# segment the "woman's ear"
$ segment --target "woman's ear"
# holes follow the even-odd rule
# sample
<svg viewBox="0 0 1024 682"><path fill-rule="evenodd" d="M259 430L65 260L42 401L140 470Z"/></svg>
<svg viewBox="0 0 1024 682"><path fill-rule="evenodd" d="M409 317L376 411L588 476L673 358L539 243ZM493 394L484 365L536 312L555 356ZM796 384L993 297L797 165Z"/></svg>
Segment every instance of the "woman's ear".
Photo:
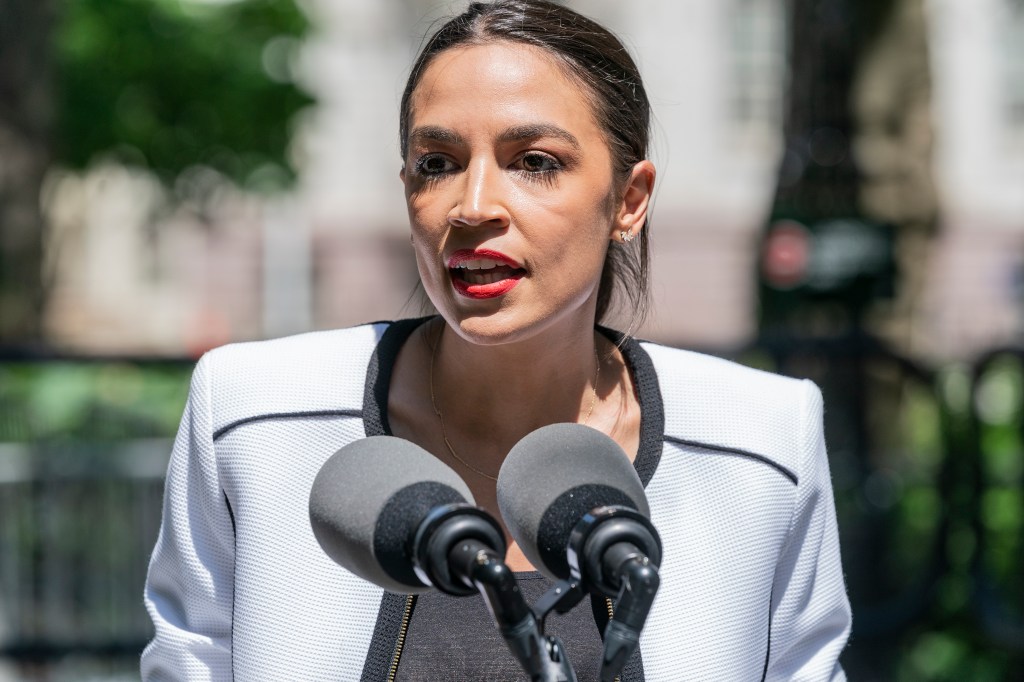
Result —
<svg viewBox="0 0 1024 682"><path fill-rule="evenodd" d="M656 170L651 160L642 160L633 166L626 183L613 225L612 240L630 242L645 225L647 214L652 196L656 174Z"/></svg>

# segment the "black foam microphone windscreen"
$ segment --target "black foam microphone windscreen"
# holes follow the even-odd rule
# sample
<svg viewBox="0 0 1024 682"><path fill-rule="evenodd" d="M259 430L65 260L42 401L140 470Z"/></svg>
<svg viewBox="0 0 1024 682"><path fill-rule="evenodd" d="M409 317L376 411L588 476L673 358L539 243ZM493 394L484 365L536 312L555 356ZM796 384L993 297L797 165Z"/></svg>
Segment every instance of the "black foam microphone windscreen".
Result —
<svg viewBox="0 0 1024 682"><path fill-rule="evenodd" d="M618 444L604 433L583 425L566 423L545 426L527 435L512 448L500 470L497 485L497 500L503 518L510 533L533 565L552 579L564 579L570 575L566 552L570 535L577 522L595 507L618 505L628 507L649 516L649 509L642 483L627 456Z"/></svg>
<svg viewBox="0 0 1024 682"><path fill-rule="evenodd" d="M309 499L310 522L316 539L330 558L351 572L392 592L406 593L423 592L430 590L415 574L413 559L409 552L414 534L422 521L433 508L450 503L473 502L472 494L459 475L425 450L406 440L389 436L372 436L346 445L327 460L314 480Z"/></svg>

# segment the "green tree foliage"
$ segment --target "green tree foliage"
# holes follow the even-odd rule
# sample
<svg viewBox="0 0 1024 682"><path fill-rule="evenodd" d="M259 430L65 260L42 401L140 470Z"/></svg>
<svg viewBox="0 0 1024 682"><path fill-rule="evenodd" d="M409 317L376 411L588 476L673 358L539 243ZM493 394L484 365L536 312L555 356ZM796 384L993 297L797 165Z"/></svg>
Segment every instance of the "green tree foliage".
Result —
<svg viewBox="0 0 1024 682"><path fill-rule="evenodd" d="M56 145L58 161L79 169L101 156L149 168L168 181L197 163L212 167L239 183L262 189L275 189L288 183L294 172L287 159L290 120L312 100L295 86L289 68L299 38L307 28L307 21L291 0L241 0L215 3L192 0L62 0L54 41L58 92Z"/></svg>

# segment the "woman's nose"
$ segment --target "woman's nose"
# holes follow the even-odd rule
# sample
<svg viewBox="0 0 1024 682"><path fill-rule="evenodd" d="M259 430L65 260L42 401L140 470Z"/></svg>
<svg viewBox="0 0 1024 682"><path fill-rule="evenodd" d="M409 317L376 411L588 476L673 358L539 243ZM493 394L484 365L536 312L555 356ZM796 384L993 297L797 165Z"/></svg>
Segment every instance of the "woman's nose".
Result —
<svg viewBox="0 0 1024 682"><path fill-rule="evenodd" d="M508 225L509 219L501 171L485 162L471 164L462 177L464 184L458 201L449 213L448 220L451 225L464 227L489 226L503 227Z"/></svg>

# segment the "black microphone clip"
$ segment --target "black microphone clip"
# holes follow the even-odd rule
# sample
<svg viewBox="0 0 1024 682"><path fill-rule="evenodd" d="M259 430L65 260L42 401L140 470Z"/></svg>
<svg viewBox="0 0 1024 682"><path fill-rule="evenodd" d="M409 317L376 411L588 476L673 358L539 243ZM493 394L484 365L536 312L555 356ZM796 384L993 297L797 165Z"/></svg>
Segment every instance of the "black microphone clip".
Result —
<svg viewBox="0 0 1024 682"><path fill-rule="evenodd" d="M434 507L419 525L413 538L409 554L413 559L413 570L422 582L453 596L466 596L478 590L463 571L456 571L462 575L453 575L450 555L456 546L473 540L478 549L488 548L494 551L498 557L505 557L506 543L503 532L494 518L482 509L467 503L450 503Z"/></svg>

